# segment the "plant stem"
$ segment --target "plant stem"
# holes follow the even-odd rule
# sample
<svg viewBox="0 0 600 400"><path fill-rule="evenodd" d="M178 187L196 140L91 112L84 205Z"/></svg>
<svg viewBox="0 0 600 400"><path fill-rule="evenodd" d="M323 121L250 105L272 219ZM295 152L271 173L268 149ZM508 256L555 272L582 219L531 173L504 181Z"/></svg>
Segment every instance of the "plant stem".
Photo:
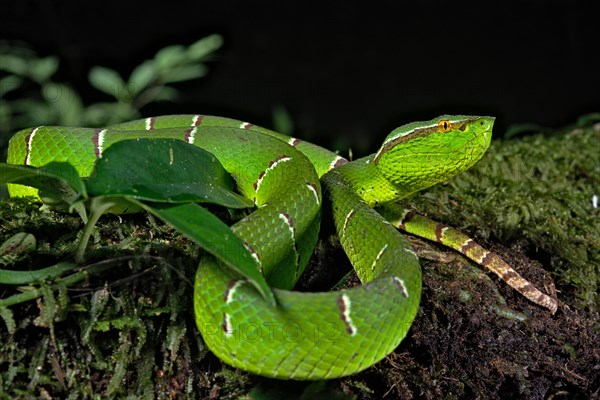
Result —
<svg viewBox="0 0 600 400"><path fill-rule="evenodd" d="M99 273L116 265L115 260L107 260L111 262L102 262L94 264L88 268L83 269L73 274L60 280L67 286L68 286L83 280L92 274ZM32 300L42 296L42 291L36 287L32 289L28 289L24 292L4 299L0 299L0 307L6 307ZM121 259L115 259L119 261Z"/></svg>
<svg viewBox="0 0 600 400"><path fill-rule="evenodd" d="M84 261L84 254L95 225L100 217L103 215L105 211L112 207L116 206L117 203L104 197L96 197L91 199L90 210L90 216L83 230L75 255L75 262L81 265Z"/></svg>

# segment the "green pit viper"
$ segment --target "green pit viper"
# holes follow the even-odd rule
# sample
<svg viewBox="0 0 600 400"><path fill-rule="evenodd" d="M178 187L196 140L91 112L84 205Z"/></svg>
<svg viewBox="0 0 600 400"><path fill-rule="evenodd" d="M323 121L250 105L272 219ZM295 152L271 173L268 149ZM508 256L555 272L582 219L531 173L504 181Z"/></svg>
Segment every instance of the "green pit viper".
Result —
<svg viewBox="0 0 600 400"><path fill-rule="evenodd" d="M394 201L443 181L469 168L481 158L490 145L494 117L446 115L427 121L410 123L393 130L375 154L349 162L336 154L318 146L244 122L226 118L200 115L178 115L153 117L99 129L56 127L38 127L19 132L10 140L8 163L40 166L52 161L70 161L82 176L89 176L95 162L110 145L118 141L135 138L178 138L213 153L235 180L240 193L254 201L256 209L231 227L234 233L241 238L274 291L276 307L266 301L249 282L228 269L211 256L204 256L199 263L194 286L194 306L197 325L209 349L228 364L253 373L270 377L303 380L335 378L355 373L376 363L394 350L405 336L417 312L421 294L421 271L417 257L397 228L451 247L492 271L528 298L554 312L558 302L536 289L498 257L459 232L393 205ZM323 196L330 202L337 235L363 285L352 288L322 293L302 293L291 290L306 266L317 241ZM10 196L36 195L34 189L18 185L9 185Z"/></svg>

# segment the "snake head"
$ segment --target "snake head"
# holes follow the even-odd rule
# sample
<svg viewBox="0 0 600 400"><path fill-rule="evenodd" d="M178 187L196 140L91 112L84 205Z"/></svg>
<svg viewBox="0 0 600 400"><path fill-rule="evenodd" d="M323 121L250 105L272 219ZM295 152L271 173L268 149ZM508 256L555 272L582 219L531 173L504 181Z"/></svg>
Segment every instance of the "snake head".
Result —
<svg viewBox="0 0 600 400"><path fill-rule="evenodd" d="M428 121L414 122L397 128L388 136L380 149L374 157L374 162L383 176L395 186L398 194L402 197L444 181L471 167L481 158L490 144L495 117L454 115L443 115Z"/></svg>

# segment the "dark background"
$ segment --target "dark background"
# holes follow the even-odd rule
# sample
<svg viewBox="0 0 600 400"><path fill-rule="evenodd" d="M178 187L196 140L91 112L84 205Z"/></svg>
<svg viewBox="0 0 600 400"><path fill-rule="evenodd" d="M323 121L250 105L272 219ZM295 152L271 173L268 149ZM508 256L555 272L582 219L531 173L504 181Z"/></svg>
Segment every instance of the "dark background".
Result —
<svg viewBox="0 0 600 400"><path fill-rule="evenodd" d="M88 102L106 100L86 82L89 69L96 64L111 67L127 76L131 70L162 47L173 44L189 44L210 33L221 33L226 43L211 63L208 77L176 86L186 94L178 104L153 105L141 110L145 115L173 113L199 113L223 115L271 127L273 108L281 104L290 112L296 127L296 135L330 145L351 146L360 153L373 150L394 126L417 119L428 119L443 113L485 114L497 116L497 137L510 125L528 123L554 128L575 122L578 115L600 110L600 42L599 15L593 8L593 2L568 1L552 2L529 0L497 3L428 1L408 4L399 1L343 2L229 1L163 2L20 0L1 4L0 39L26 43L42 55L58 54L62 62L58 78L70 82Z"/></svg>

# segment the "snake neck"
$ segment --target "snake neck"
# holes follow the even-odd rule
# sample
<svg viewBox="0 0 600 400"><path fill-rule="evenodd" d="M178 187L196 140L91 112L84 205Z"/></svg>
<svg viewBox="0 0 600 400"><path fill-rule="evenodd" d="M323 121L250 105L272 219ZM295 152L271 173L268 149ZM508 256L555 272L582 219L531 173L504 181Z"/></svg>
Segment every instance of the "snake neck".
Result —
<svg viewBox="0 0 600 400"><path fill-rule="evenodd" d="M412 193L412 191L406 192L397 187L381 174L374 162L374 155L370 155L353 161L337 167L336 170L342 177L368 205L372 207L392 202L404 197Z"/></svg>

